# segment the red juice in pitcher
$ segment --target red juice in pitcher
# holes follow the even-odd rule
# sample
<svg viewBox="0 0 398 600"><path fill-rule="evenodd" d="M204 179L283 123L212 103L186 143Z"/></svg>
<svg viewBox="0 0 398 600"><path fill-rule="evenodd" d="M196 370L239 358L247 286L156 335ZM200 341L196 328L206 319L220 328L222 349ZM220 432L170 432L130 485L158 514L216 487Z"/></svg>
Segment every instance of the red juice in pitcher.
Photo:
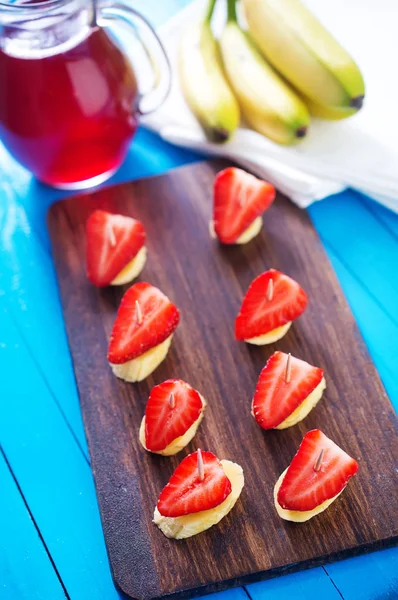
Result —
<svg viewBox="0 0 398 600"><path fill-rule="evenodd" d="M98 177L105 179L122 162L137 126L138 87L134 72L127 58L104 29L96 27L90 30L87 36L75 45L64 50L58 46L52 54L23 57L0 50L0 81L4 82L0 90L0 138L12 155L41 181L59 187L71 187Z"/></svg>

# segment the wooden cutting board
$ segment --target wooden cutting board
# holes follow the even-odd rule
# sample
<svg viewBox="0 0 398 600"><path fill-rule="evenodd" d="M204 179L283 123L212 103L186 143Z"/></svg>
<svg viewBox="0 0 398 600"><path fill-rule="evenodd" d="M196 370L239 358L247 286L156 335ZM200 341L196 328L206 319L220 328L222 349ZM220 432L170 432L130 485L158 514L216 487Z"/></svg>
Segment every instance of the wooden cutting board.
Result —
<svg viewBox="0 0 398 600"><path fill-rule="evenodd" d="M54 205L49 212L49 224L63 307L89 445L106 542L115 582L127 595L144 600L168 595L191 596L210 592L395 544L398 538L397 449L397 419L317 235L307 215L280 195L266 215L262 234L245 246L223 247L209 237L213 175L227 164L216 161L187 166L159 177L134 182L72 198ZM166 360L144 383L128 384L113 376L106 359L108 338L125 286L98 290L87 281L85 273L85 221L95 207L140 218L147 230L149 258L140 279L160 287L179 307L182 317ZM153 510L159 493L182 458L198 447L215 452L219 458L229 458L243 466L246 484L240 499L228 517L205 533L183 541L168 540L152 523ZM294 455L305 432L318 427L360 462L359 472L330 510L302 525L280 520L273 505L273 484ZM322 400L304 421L285 431L262 432L249 413L258 374L273 351L277 348L324 368L328 387ZM234 341L234 320L251 279L270 267L280 269L299 281L309 295L309 307L284 338L273 346L255 347ZM195 440L177 456L165 458L145 452L138 441L138 430L151 387L170 377L185 379L205 396L209 405Z"/></svg>

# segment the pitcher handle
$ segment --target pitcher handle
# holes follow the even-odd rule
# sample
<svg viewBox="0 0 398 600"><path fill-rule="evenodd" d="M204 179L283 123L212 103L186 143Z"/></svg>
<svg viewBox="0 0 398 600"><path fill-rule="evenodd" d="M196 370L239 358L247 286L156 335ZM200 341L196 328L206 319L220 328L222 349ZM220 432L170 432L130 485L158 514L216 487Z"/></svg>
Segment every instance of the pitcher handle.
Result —
<svg viewBox="0 0 398 600"><path fill-rule="evenodd" d="M146 115L157 109L165 100L170 92L171 84L171 66L167 54L159 37L146 18L134 9L120 1L107 5L100 6L100 19L118 21L122 21L132 28L146 55L151 65L153 72L153 83L149 89L144 93L140 94L137 110L140 116ZM162 69L157 58L156 59L151 48L143 38L140 31L136 25L135 20L141 23L146 31L150 33L155 43L164 63L164 68Z"/></svg>

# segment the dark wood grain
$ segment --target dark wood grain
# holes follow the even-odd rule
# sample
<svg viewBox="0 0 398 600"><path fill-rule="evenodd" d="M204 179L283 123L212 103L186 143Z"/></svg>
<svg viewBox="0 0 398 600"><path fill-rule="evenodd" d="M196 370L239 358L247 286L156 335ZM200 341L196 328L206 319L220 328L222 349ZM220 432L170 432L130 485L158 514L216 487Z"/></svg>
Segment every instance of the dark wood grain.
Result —
<svg viewBox="0 0 398 600"><path fill-rule="evenodd" d="M144 600L170 594L192 596L394 544L398 540L397 453L396 417L327 258L307 214L280 195L266 215L263 233L246 246L224 247L209 238L208 223L211 213L211 189L215 173L226 164L218 161L188 166L160 177L134 182L74 198L54 205L48 218L66 323L89 445L105 536L115 582L127 595ZM114 377L106 361L107 343L119 301L126 288L95 289L85 278L85 219L97 207L141 218L147 230L149 258L141 277L160 288L180 307L182 318L166 360L145 382L130 385ZM198 447L216 452L219 458L230 458L243 466L246 483L241 498L231 513L218 525L202 534L184 541L168 540L151 522L158 494L181 459ZM306 431L318 427L360 462L359 472L342 496L325 513L304 524L290 524L277 516L272 497L275 480L288 465ZM262 432L250 415L251 399L260 369L276 347L324 368L328 387L323 399L303 422L285 431ZM309 308L275 346L255 347L233 341L234 320L245 292L253 278L271 266L281 270L298 280L310 296ZM146 453L138 442L138 429L151 387L170 377L184 378L207 398L209 406L197 435L189 446L176 457L164 458Z"/></svg>

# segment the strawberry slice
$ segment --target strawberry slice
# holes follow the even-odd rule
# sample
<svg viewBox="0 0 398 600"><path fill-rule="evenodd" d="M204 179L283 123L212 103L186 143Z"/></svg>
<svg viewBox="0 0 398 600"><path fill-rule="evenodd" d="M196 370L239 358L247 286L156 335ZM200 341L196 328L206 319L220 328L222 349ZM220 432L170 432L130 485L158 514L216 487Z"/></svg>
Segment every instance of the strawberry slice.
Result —
<svg viewBox="0 0 398 600"><path fill-rule="evenodd" d="M306 434L284 477L277 496L277 501L283 509L299 511L310 511L326 501L333 498L342 491L350 479L358 471L358 463L318 429L314 429Z"/></svg>
<svg viewBox="0 0 398 600"><path fill-rule="evenodd" d="M179 312L176 306L157 288L145 282L135 284L128 289L122 298L110 338L108 353L108 361L113 364L121 364L140 356L152 348L160 344L173 333L179 322Z"/></svg>
<svg viewBox="0 0 398 600"><path fill-rule="evenodd" d="M243 302L235 323L235 336L237 340L244 341L267 333L299 317L304 311L308 302L307 295L297 282L286 275L274 269L270 269L259 276L251 283ZM272 278L272 295L269 287Z"/></svg>
<svg viewBox="0 0 398 600"><path fill-rule="evenodd" d="M129 217L111 213L101 210L95 210L88 219L86 226L86 249L87 277L95 286L102 287L109 285L129 262L135 257L144 244L146 236L144 228L141 222Z"/></svg>
<svg viewBox="0 0 398 600"><path fill-rule="evenodd" d="M168 517L177 517L215 508L223 502L232 491L231 483L225 474L222 464L213 453L199 450L184 458L171 477L169 482L162 491L159 497L157 507L161 515ZM203 461L203 479L200 478L200 470L197 465L200 453Z"/></svg>
<svg viewBox="0 0 398 600"><path fill-rule="evenodd" d="M264 429L272 429L279 425L296 410L309 395L319 384L323 377L323 370L294 357L290 356L290 376L287 384L286 379L286 371L288 355L278 350L269 359L260 374L257 384L252 405L252 413L258 424Z"/></svg>
<svg viewBox="0 0 398 600"><path fill-rule="evenodd" d="M187 383L181 380L170 379L154 387L151 392L147 403L145 417L145 444L148 450L155 452L163 450L176 439L185 434L188 430L199 418L203 407L201 398L198 392Z"/></svg>
<svg viewBox="0 0 398 600"><path fill-rule="evenodd" d="M241 169L234 167L225 169L217 174L214 184L214 198L213 217L215 234L223 244L233 244L252 223L258 217L271 205L275 197L275 188L267 182L261 180Z"/></svg>

